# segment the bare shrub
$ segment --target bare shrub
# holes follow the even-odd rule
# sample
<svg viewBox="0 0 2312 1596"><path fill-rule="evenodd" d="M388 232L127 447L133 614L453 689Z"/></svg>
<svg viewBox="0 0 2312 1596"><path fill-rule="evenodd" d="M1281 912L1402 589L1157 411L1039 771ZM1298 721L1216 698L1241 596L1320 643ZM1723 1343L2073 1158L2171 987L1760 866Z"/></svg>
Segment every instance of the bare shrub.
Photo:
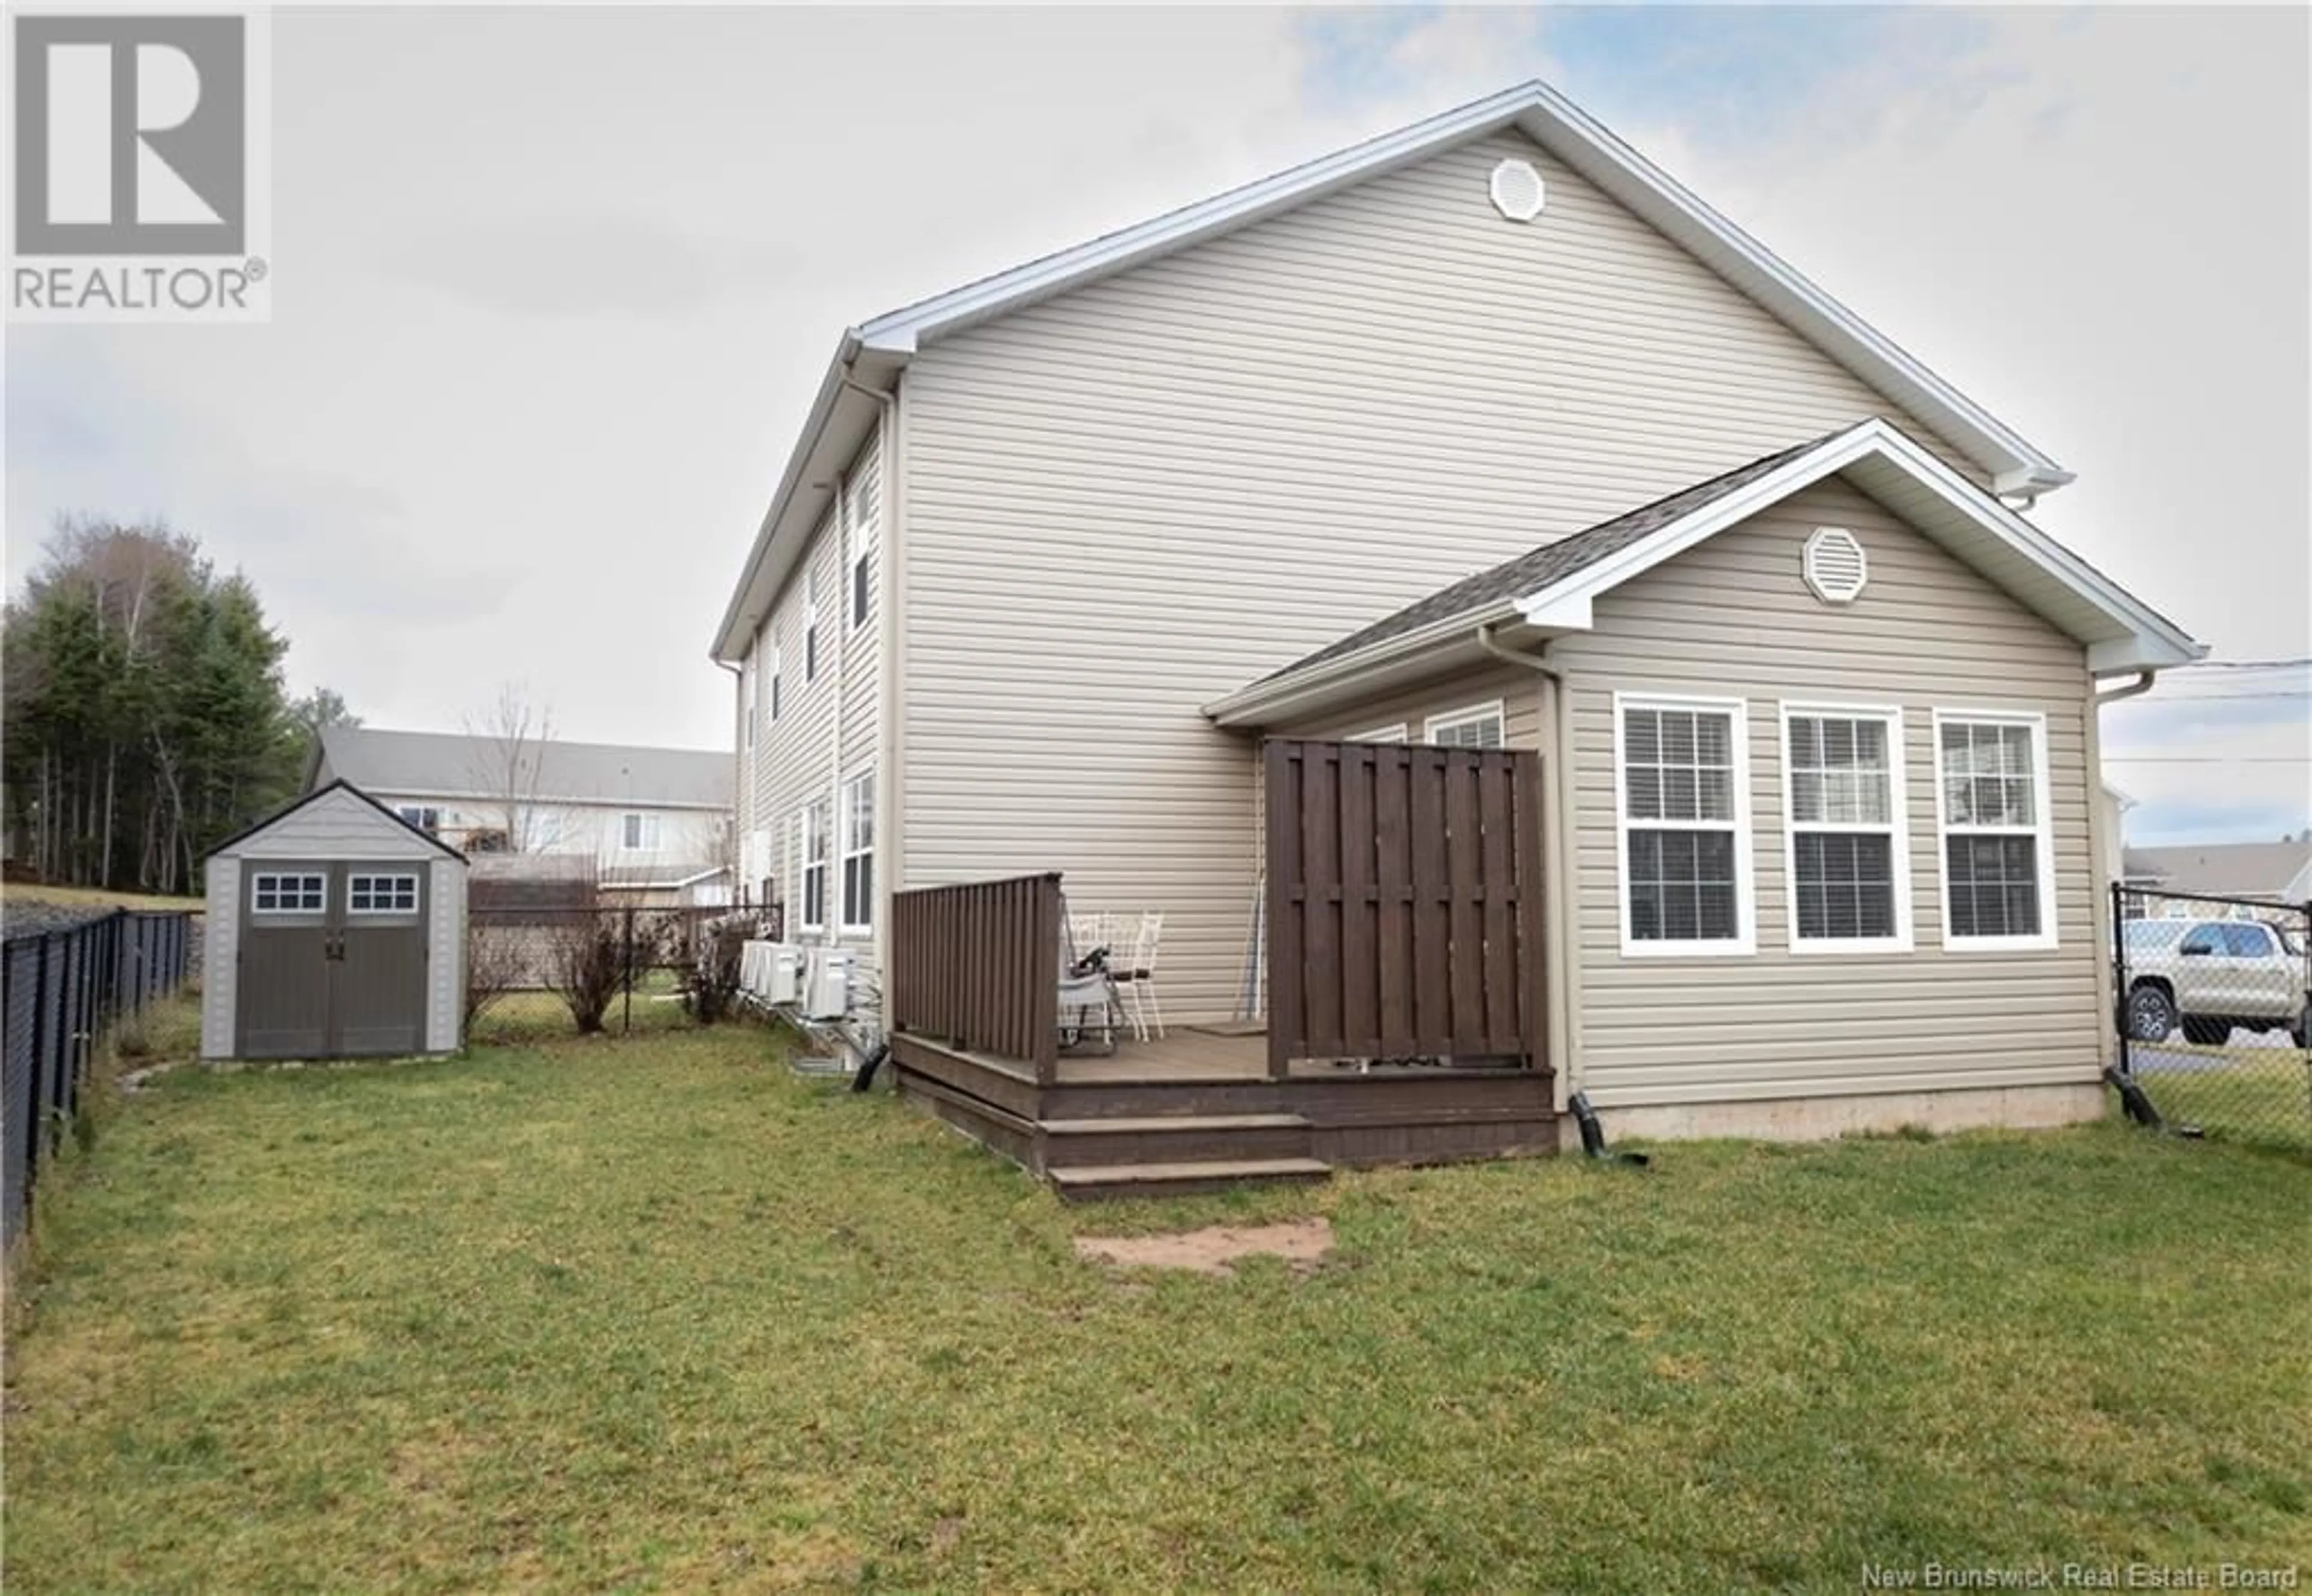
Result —
<svg viewBox="0 0 2312 1596"><path fill-rule="evenodd" d="M469 916L466 932L465 988L463 1004L465 1031L469 1038L476 1023L506 995L525 984L526 964L520 927L497 925Z"/></svg>
<svg viewBox="0 0 2312 1596"><path fill-rule="evenodd" d="M751 928L744 923L732 923L702 930L694 956L686 966L685 1003L691 1014L701 1025L712 1025L728 1017L734 1007L740 983L744 948Z"/></svg>
<svg viewBox="0 0 2312 1596"><path fill-rule="evenodd" d="M630 988L636 978L660 961L664 928L651 917L595 910L560 915L547 929L547 974L549 985L562 999L582 1034L600 1033L610 1002Z"/></svg>

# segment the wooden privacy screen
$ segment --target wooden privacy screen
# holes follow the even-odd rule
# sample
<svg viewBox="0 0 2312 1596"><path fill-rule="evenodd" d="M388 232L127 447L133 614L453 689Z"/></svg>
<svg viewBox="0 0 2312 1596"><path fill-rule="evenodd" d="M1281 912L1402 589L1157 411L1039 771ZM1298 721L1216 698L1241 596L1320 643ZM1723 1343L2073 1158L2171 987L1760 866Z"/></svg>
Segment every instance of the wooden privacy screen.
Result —
<svg viewBox="0 0 2312 1596"><path fill-rule="evenodd" d="M1542 1063L1540 761L1534 753L1378 743L1269 741L1265 750L1269 1073L1283 1079L1292 1058L1515 1057L1532 1068Z"/></svg>
<svg viewBox="0 0 2312 1596"><path fill-rule="evenodd" d="M1035 1065L1038 1082L1048 1084L1055 1075L1061 912L1060 876L1050 874L899 891L892 895L887 1021L890 1029L942 1040L953 1047Z"/></svg>

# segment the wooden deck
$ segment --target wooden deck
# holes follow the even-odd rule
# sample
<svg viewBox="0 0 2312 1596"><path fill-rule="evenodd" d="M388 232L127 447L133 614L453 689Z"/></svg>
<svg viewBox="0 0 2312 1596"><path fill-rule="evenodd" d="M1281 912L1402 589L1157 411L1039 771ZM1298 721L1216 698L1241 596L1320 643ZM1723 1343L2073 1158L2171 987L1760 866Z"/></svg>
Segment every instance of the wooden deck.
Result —
<svg viewBox="0 0 2312 1596"><path fill-rule="evenodd" d="M1318 1179L1340 1166L1448 1162L1554 1152L1558 1142L1549 1070L1336 1065L1298 1060L1285 1081L1268 1077L1266 1038L1175 1027L1161 1040L1121 1039L1115 1052L1062 1052L1054 1082L1040 1086L1026 1063L953 1048L904 1031L891 1038L898 1090L912 1101L1076 1198L1213 1189L1246 1181Z"/></svg>

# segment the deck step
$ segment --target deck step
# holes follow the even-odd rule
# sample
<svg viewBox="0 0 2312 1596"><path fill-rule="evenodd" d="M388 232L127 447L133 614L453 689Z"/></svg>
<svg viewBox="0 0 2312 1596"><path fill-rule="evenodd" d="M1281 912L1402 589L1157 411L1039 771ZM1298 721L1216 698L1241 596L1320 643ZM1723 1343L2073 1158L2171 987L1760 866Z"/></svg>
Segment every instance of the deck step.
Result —
<svg viewBox="0 0 2312 1596"><path fill-rule="evenodd" d="M1160 1133L1205 1130L1247 1130L1284 1128L1307 1128L1310 1122L1303 1116L1289 1112L1233 1115L1172 1115L1048 1119L1042 1122L1044 1130L1054 1135L1080 1135L1099 1133Z"/></svg>
<svg viewBox="0 0 2312 1596"><path fill-rule="evenodd" d="M1046 1173L1064 1200L1081 1201L1134 1196L1169 1197L1221 1191L1243 1184L1308 1183L1324 1180L1332 1174L1331 1165L1312 1158L1277 1158L1274 1159L1089 1165L1051 1169Z"/></svg>
<svg viewBox="0 0 2312 1596"><path fill-rule="evenodd" d="M1059 1118L1040 1122L1041 1167L1050 1170L1069 1166L1158 1166L1219 1161L1270 1161L1310 1157L1314 1131L1306 1117L1287 1112L1226 1115L1169 1115Z"/></svg>

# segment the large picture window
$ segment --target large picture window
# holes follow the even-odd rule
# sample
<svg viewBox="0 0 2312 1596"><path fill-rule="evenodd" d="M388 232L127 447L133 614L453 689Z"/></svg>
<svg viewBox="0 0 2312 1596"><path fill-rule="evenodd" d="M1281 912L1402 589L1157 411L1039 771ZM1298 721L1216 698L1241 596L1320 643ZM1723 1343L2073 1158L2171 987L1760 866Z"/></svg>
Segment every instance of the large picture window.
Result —
<svg viewBox="0 0 2312 1596"><path fill-rule="evenodd" d="M1617 761L1624 951L1627 953L1741 953L1754 948L1750 846L1747 831L1746 716L1738 700L1651 700L1616 697Z"/></svg>
<svg viewBox="0 0 2312 1596"><path fill-rule="evenodd" d="M2044 718L2034 715L1938 711L1936 717L1937 792L1944 881L1945 943L1955 949L2046 948L2055 946L2055 923L2046 796L2048 788Z"/></svg>
<svg viewBox="0 0 2312 1596"><path fill-rule="evenodd" d="M1790 870L1791 946L1800 951L1899 951L1910 945L1900 714L1896 709L1784 706L1786 815Z"/></svg>

